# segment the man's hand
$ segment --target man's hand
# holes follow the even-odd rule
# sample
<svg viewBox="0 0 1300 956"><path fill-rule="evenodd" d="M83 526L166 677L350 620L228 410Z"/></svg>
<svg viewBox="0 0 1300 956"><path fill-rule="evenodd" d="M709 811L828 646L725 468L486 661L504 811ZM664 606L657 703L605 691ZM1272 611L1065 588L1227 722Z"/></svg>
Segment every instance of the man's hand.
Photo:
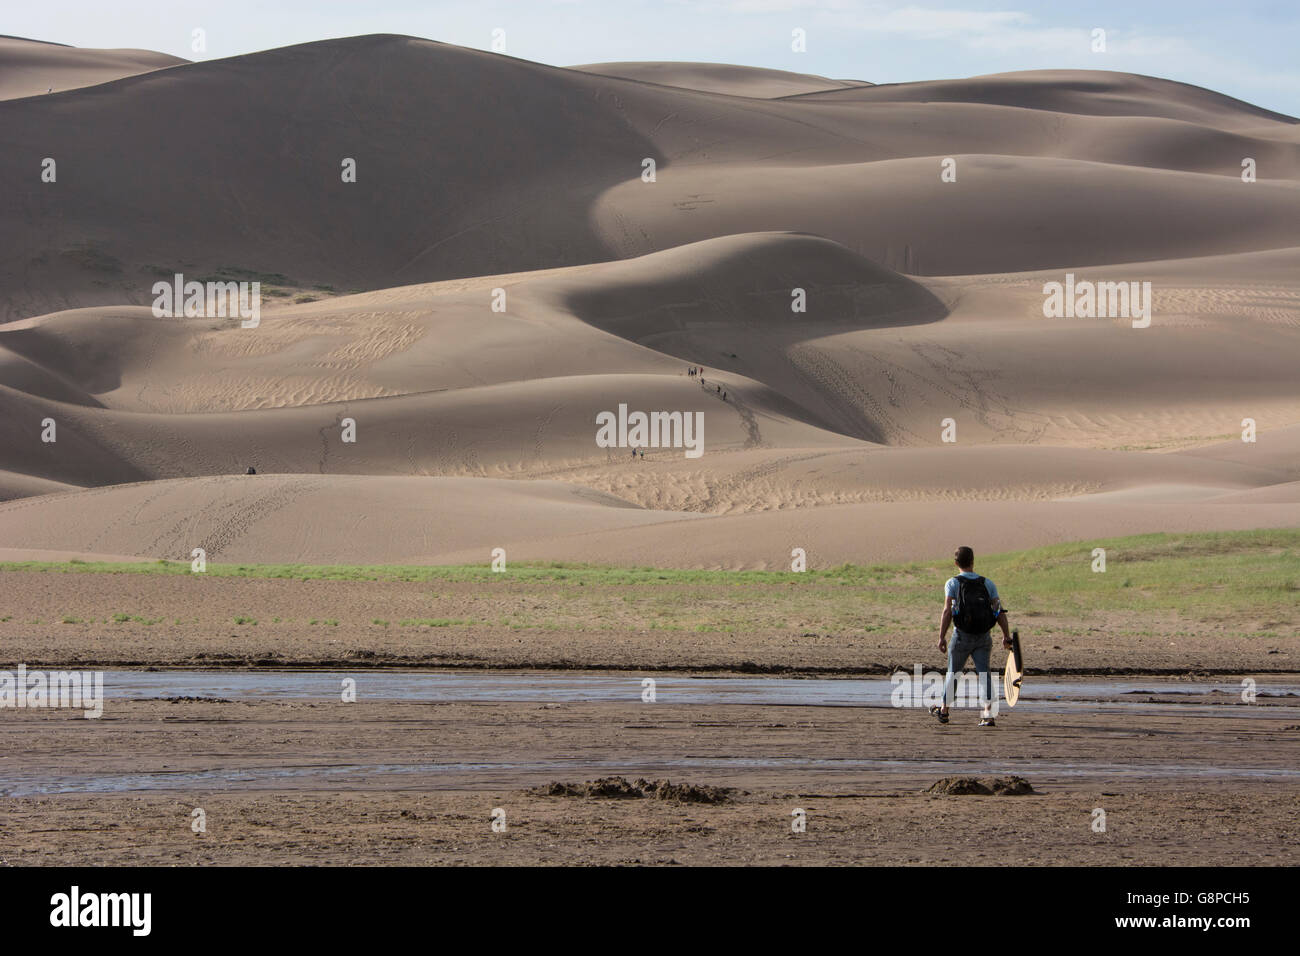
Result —
<svg viewBox="0 0 1300 956"><path fill-rule="evenodd" d="M943 653L947 653L947 642L945 637L941 636L938 642L938 649Z"/></svg>
<svg viewBox="0 0 1300 956"><path fill-rule="evenodd" d="M1010 638L1004 636L1003 641L1003 647L1008 650L1012 648L1013 644Z"/></svg>

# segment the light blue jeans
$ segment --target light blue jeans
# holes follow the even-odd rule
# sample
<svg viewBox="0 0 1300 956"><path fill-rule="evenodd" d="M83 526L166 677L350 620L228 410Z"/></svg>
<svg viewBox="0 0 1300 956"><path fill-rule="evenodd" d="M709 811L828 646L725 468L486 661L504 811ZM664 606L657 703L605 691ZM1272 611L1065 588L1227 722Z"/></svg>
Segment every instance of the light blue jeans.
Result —
<svg viewBox="0 0 1300 956"><path fill-rule="evenodd" d="M944 686L944 708L952 705L954 685L957 676L963 669L968 659L972 659L978 675L980 703L986 712L992 701L992 685L989 665L992 647L991 631L980 635L971 635L954 629L948 649L948 666Z"/></svg>

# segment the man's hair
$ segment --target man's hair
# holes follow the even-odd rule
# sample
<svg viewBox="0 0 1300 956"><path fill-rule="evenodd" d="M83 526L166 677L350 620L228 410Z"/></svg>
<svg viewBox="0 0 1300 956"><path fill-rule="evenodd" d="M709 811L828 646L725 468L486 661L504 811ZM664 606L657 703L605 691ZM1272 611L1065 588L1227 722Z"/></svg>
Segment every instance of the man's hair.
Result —
<svg viewBox="0 0 1300 956"><path fill-rule="evenodd" d="M958 566L964 569L972 568L974 561L974 554L973 549L967 546L961 546L956 549L955 554L955 559Z"/></svg>

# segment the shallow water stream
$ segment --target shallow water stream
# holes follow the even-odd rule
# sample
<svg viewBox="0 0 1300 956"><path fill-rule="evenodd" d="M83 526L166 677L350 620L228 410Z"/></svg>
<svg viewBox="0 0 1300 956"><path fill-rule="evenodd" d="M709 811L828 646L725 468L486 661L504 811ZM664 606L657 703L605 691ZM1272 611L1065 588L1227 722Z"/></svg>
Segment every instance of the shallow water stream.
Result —
<svg viewBox="0 0 1300 956"><path fill-rule="evenodd" d="M303 754L288 760L241 753L223 769L180 768L126 772L105 766L93 771L16 766L12 759L0 759L0 795L16 797L42 794L176 790L425 788L508 786L526 779L583 778L613 774L679 776L683 773L729 780L755 773L834 779L866 773L891 775L1009 773L1066 778L1149 778L1294 779L1300 776L1297 766L1182 765L1165 761L1122 763L1103 750L1091 761L1092 747L1078 759L1001 758L993 768L987 760L940 760L929 756L903 759L831 758L795 755L733 756L655 753L650 737L651 752L620 760L592 754L576 759L537 755L479 762L418 760L408 762L358 761L358 755ZM531 673L395 671L125 670L104 672L104 716L112 719L115 702L160 698L214 698L230 701L286 701L339 702L344 679L355 680L358 701L529 703L560 706L580 702L641 704L645 677L654 678L657 703L702 706L772 706L892 708L897 685L888 678L838 679L684 677L677 675L552 672ZM1040 680L1026 677L1019 704L1011 711L1002 700L1000 717L1012 722L1020 714L1122 713L1137 716L1175 716L1212 721L1215 717L1284 719L1300 723L1300 684L1258 682L1256 702L1243 701L1242 684L1228 680L1200 682L1160 679ZM955 709L954 724L974 721L974 711Z"/></svg>

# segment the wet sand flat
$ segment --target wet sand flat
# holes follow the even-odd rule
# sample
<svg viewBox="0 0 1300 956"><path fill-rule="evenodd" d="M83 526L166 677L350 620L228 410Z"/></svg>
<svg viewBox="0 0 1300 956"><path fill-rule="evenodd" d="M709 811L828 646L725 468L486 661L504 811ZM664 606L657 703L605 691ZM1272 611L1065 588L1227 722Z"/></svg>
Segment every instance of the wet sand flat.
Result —
<svg viewBox="0 0 1300 956"><path fill-rule="evenodd" d="M1168 714L1036 714L1002 711L997 729L980 730L973 711L959 711L945 728L915 708L646 704L630 693L628 702L514 703L342 702L158 700L110 701L101 720L87 720L64 711L8 711L0 726L6 799L0 812L8 863L470 863L1018 863L1293 865L1299 857L1293 826L1300 732L1293 704L1261 698L1278 716L1191 715L1167 697ZM538 791L552 783L578 783L613 775L736 788L732 800L704 805L661 800L548 796ZM934 796L921 792L942 777L1023 775L1037 793L1023 796ZM806 811L808 832L795 834L789 825L795 808ZM506 833L492 832L493 809L506 811ZM206 833L190 831L195 808L206 814ZM1091 829L1096 807L1106 811L1106 833Z"/></svg>

